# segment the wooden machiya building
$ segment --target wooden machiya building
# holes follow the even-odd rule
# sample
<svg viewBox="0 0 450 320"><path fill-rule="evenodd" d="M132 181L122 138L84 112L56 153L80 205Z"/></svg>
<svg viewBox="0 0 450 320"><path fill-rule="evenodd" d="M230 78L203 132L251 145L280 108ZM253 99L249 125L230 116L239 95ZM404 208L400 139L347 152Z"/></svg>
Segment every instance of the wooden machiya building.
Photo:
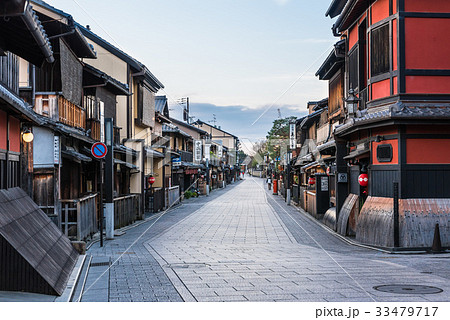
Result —
<svg viewBox="0 0 450 320"><path fill-rule="evenodd" d="M337 17L332 30L341 40L318 72L319 78L330 81L330 110L335 109L342 118L333 130L336 143L336 174L342 174L337 196L346 195L338 201L341 208L337 212L337 230L343 234L354 233L359 242L388 247L432 247L436 228L439 228L442 246L450 246L450 150L450 48L441 35L450 32L450 1L391 0L363 1L359 0L333 0L326 14L332 18ZM394 202L397 186L399 200Z"/></svg>
<svg viewBox="0 0 450 320"><path fill-rule="evenodd" d="M34 113L30 104L20 97L23 84L21 80L23 74L27 75L30 70L26 64L38 67L44 64L52 64L55 60L54 51L38 17L28 1L12 0L0 1L0 291L23 291L59 295L63 293L72 270L78 258L78 254L72 246L69 240L39 207L33 201L30 196L33 192L32 184L34 159L32 155L43 150L33 148L32 126L45 125L45 119ZM33 83L32 77L25 77L27 85Z"/></svg>

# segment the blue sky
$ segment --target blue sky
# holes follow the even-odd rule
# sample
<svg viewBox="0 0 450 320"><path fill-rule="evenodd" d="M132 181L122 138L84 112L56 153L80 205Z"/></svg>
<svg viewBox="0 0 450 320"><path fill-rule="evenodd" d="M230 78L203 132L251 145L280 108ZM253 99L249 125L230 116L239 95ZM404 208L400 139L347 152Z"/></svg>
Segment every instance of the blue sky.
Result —
<svg viewBox="0 0 450 320"><path fill-rule="evenodd" d="M131 0L127 1L107 0L46 0L52 5L71 14L81 25L89 24L94 32L125 51L146 65L166 87L158 93L168 96L173 115L180 115L176 100L182 97L190 96L192 115L205 121L212 120L215 113L218 123L222 128L239 136L255 140L264 138L274 119L278 117L277 108L281 109L282 117L305 114L307 101L323 99L327 94L327 83L317 79L314 75L336 41L331 32L332 20L324 16L331 0ZM251 125L269 106L273 106L259 121Z"/></svg>

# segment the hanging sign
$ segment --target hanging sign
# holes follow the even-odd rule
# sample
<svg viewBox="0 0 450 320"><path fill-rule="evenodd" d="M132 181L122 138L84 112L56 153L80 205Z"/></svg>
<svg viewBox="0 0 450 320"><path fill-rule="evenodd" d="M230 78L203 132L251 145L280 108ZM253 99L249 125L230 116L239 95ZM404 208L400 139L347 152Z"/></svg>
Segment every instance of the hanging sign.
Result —
<svg viewBox="0 0 450 320"><path fill-rule="evenodd" d="M368 174L364 173L362 174L360 174L358 178L358 181L361 186L364 187L368 186Z"/></svg>
<svg viewBox="0 0 450 320"><path fill-rule="evenodd" d="M54 164L60 164L60 137L58 136L54 136L54 150L53 159Z"/></svg>
<svg viewBox="0 0 450 320"><path fill-rule="evenodd" d="M172 158L172 165L175 166L181 166L181 157L176 157Z"/></svg>
<svg viewBox="0 0 450 320"><path fill-rule="evenodd" d="M100 142L99 142L92 144L91 152L94 157L98 159L104 158L106 156L107 152L107 147L104 143Z"/></svg>
<svg viewBox="0 0 450 320"><path fill-rule="evenodd" d="M204 151L205 159L210 160L210 149L211 145L209 144L205 144L204 147Z"/></svg>
<svg viewBox="0 0 450 320"><path fill-rule="evenodd" d="M292 150L296 149L297 144L296 137L296 127L295 123L291 123L290 126L290 149Z"/></svg>
<svg viewBox="0 0 450 320"><path fill-rule="evenodd" d="M202 158L202 141L200 140L194 140L194 161L197 163L201 162Z"/></svg>

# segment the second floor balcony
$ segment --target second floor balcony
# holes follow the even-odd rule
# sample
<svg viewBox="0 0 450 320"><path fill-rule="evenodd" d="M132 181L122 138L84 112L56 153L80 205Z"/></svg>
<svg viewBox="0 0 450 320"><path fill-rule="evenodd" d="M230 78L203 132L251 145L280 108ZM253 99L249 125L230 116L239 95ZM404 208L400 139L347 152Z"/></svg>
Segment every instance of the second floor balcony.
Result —
<svg viewBox="0 0 450 320"><path fill-rule="evenodd" d="M86 114L84 108L76 105L65 98L61 95L56 93L37 93L36 96L34 108L34 111L39 114L73 127L86 130Z"/></svg>

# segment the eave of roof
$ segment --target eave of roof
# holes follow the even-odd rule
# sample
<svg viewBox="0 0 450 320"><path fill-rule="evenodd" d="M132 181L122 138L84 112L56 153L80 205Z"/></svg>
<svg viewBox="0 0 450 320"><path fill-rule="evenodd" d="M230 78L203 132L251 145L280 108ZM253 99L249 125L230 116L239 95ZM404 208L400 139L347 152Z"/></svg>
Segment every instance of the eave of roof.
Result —
<svg viewBox="0 0 450 320"><path fill-rule="evenodd" d="M210 127L220 131L237 139L239 139L238 137L228 132L223 130L224 129L219 129L218 127L212 126L209 124L200 120L199 118L194 124L204 124Z"/></svg>
<svg viewBox="0 0 450 320"><path fill-rule="evenodd" d="M346 4L348 0L333 0L328 9L325 15L326 16L330 16L328 17L333 18L339 15L342 11Z"/></svg>
<svg viewBox="0 0 450 320"><path fill-rule="evenodd" d="M345 61L345 60L344 56L338 56L336 52L337 48L337 46L339 46L343 43L345 43L345 40L339 40L335 45L335 46L321 66L318 70L315 75L319 77L320 80L330 80L343 65Z"/></svg>
<svg viewBox="0 0 450 320"><path fill-rule="evenodd" d="M54 60L52 48L46 33L38 17L29 3L25 1L23 7L19 6L10 11L3 11L7 9L0 6L1 11L0 16L0 38L3 38L2 49L13 53L38 66L41 66L45 59L49 63L53 63Z"/></svg>
<svg viewBox="0 0 450 320"><path fill-rule="evenodd" d="M117 95L130 95L128 84L124 84L105 73L98 69L90 65L86 64L84 64L84 71L87 72L93 76L97 78L107 86L110 91Z"/></svg>
<svg viewBox="0 0 450 320"><path fill-rule="evenodd" d="M41 125L45 122L33 111L32 106L28 105L24 100L17 96L6 87L0 84L0 99L6 102L9 107L17 114L35 123L36 124Z"/></svg>
<svg viewBox="0 0 450 320"><path fill-rule="evenodd" d="M79 29L74 23L73 17L69 14L61 10L56 8L41 0L30 0L34 5L37 14L45 25L45 27L50 39L59 37L63 37L70 47L72 51L76 54L78 58L87 58L96 59L96 53L86 40L85 38Z"/></svg>
<svg viewBox="0 0 450 320"><path fill-rule="evenodd" d="M201 134L202 135L207 135L209 134L205 131L192 125L186 123L176 119L172 118L169 119L172 121L172 122L190 129L195 131Z"/></svg>
<svg viewBox="0 0 450 320"><path fill-rule="evenodd" d="M352 25L356 20L370 5L374 0L349 0L346 4L339 17L334 24L332 28L334 35L338 35Z"/></svg>
<svg viewBox="0 0 450 320"><path fill-rule="evenodd" d="M324 110L325 112L325 108L320 109L310 114L302 121L300 125L301 129L305 129L309 127L320 115Z"/></svg>

